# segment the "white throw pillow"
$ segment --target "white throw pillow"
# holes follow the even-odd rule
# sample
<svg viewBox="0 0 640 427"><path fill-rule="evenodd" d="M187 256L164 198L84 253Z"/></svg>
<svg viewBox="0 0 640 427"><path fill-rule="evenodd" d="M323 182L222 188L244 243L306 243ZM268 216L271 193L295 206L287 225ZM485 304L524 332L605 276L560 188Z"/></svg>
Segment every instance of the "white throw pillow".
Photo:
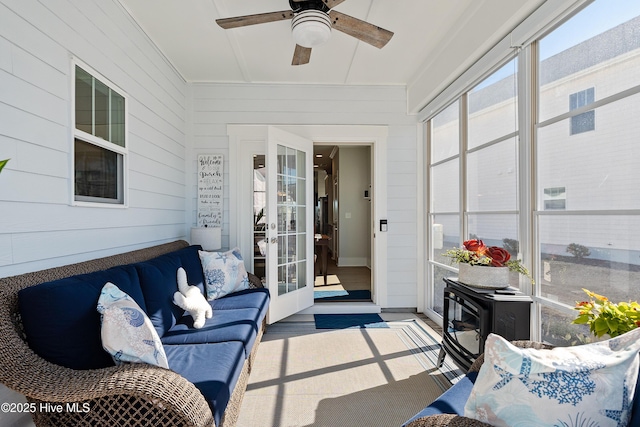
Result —
<svg viewBox="0 0 640 427"><path fill-rule="evenodd" d="M132 298L109 281L103 287L98 301L97 310L101 315L101 335L103 347L113 358L116 364L121 364L125 362L140 363L146 363L169 369L165 352L158 335L150 320L144 312Z"/></svg>
<svg viewBox="0 0 640 427"><path fill-rule="evenodd" d="M560 347L548 350L518 348L498 335L490 334L485 345L485 359L466 405L464 415L496 426L530 425L535 426L626 426L630 415L638 375L640 342L640 328L609 340L580 346Z"/></svg>
<svg viewBox="0 0 640 427"><path fill-rule="evenodd" d="M248 274L238 248L225 252L213 252L199 251L200 258L204 274L205 280L206 295L208 300L216 299L224 296L228 294L249 288Z"/></svg>

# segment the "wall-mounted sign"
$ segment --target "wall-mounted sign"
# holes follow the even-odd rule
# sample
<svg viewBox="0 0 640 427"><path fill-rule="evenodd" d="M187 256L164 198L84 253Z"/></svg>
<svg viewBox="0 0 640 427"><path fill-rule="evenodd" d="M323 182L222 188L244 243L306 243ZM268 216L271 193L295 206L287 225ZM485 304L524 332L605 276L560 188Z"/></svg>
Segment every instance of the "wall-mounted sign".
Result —
<svg viewBox="0 0 640 427"><path fill-rule="evenodd" d="M197 227L222 227L223 203L223 154L204 154L198 156L198 164L197 168L198 178Z"/></svg>

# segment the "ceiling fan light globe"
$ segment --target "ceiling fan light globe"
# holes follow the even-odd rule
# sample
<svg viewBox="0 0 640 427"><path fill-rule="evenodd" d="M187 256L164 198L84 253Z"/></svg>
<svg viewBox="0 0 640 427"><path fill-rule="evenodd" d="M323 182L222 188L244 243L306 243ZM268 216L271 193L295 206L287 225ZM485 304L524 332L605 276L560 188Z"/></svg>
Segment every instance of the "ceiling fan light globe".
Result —
<svg viewBox="0 0 640 427"><path fill-rule="evenodd" d="M331 21L328 14L324 12L315 10L304 10L295 15L291 23L293 41L302 47L311 48L318 46L326 42L329 38L331 34Z"/></svg>

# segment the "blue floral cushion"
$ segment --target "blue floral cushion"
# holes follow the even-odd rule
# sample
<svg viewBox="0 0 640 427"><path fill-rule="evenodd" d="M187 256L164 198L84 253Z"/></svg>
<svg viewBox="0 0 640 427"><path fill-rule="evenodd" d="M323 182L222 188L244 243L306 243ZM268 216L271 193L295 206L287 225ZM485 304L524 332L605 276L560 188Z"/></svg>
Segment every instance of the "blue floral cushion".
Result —
<svg viewBox="0 0 640 427"><path fill-rule="evenodd" d="M490 334L485 345L485 359L465 407L464 415L496 426L511 426L520 425L524 419L532 426L626 426L629 420L638 377L640 341L640 328L606 341L571 347L560 347L548 350L515 347L498 335Z"/></svg>
<svg viewBox="0 0 640 427"><path fill-rule="evenodd" d="M199 251L199 255L204 273L206 295L208 300L213 300L234 292L249 289L249 284L248 275L242 258L238 248L225 252L213 252Z"/></svg>
<svg viewBox="0 0 640 427"><path fill-rule="evenodd" d="M161 367L168 368L166 354L156 331L148 317L134 300L112 283L108 282L103 287L97 305L97 310L101 316L101 335L103 348L112 356L116 364L127 362L152 364Z"/></svg>

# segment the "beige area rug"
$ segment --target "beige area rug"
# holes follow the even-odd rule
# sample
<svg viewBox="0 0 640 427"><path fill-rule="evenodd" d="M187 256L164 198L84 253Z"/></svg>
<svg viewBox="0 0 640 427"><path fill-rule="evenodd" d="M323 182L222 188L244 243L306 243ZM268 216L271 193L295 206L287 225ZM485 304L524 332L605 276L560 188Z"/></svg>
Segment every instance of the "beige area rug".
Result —
<svg viewBox="0 0 640 427"><path fill-rule="evenodd" d="M399 426L431 402L450 386L450 382L435 365L439 335L414 315L405 313L405 319L388 321L389 328L326 330L316 330L313 322L279 323L269 327L260 345L240 412L238 427L302 427L306 426L347 427Z"/></svg>

